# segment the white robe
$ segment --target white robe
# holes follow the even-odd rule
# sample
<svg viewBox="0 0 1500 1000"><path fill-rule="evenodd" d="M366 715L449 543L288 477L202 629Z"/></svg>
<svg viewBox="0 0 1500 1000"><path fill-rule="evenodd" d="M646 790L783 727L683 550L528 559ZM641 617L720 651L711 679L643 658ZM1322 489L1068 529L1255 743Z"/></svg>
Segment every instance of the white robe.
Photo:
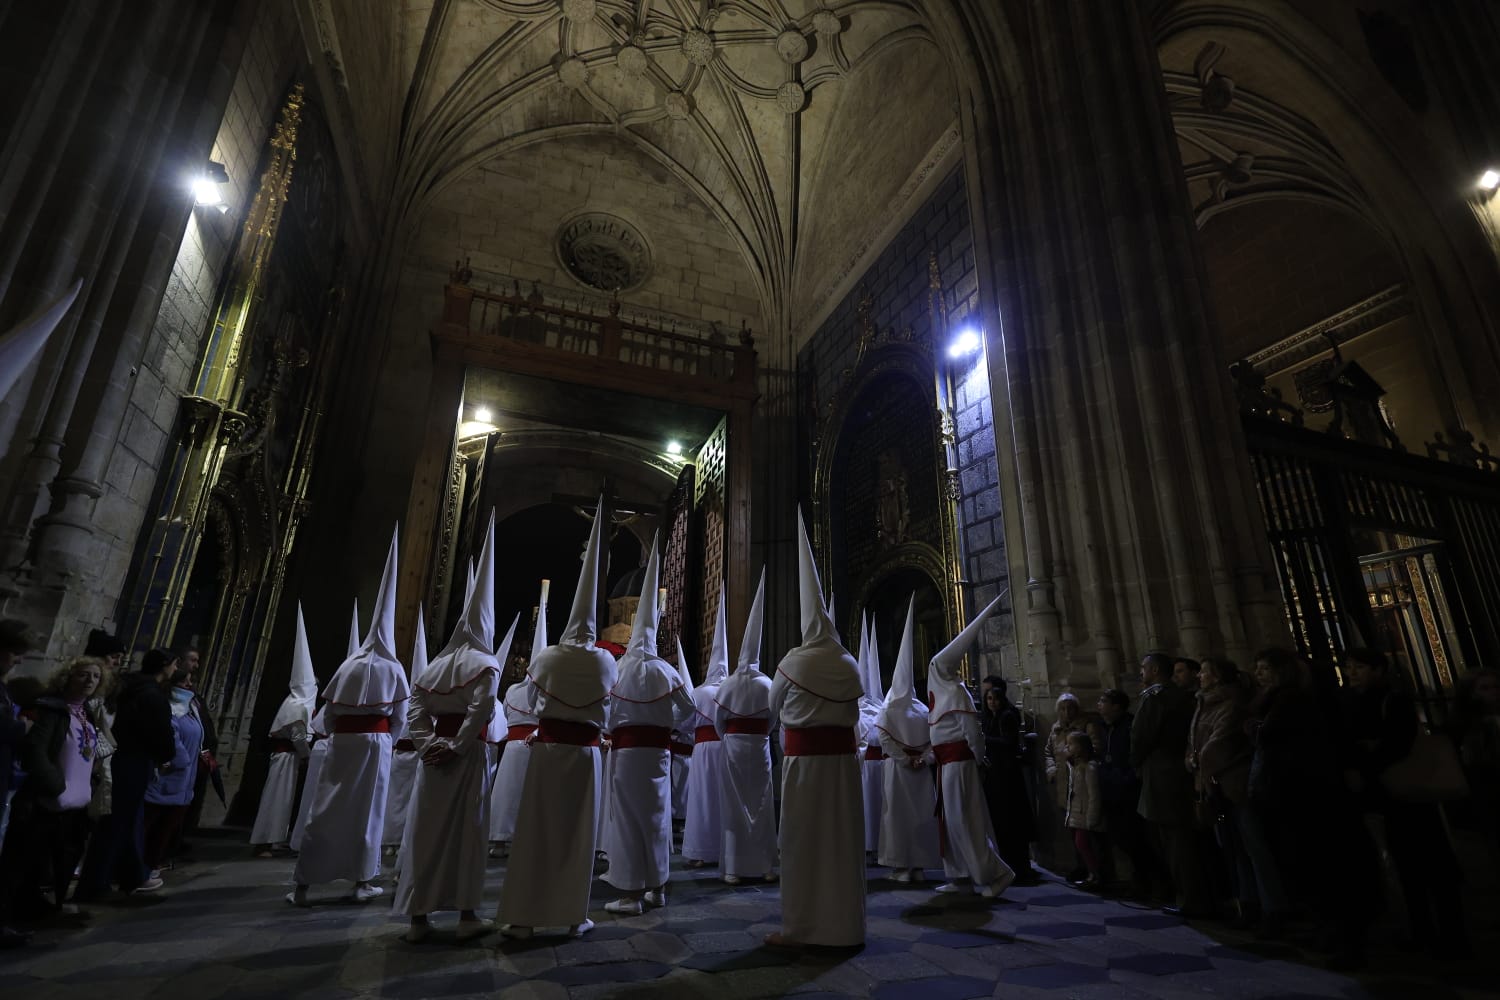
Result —
<svg viewBox="0 0 1500 1000"><path fill-rule="evenodd" d="M908 763L907 747L886 733L881 732L881 745L888 758L882 762L883 808L877 861L882 865L896 869L935 868L941 862L935 806L936 799L933 769L930 758L930 745L912 748L923 751L924 766L912 767Z"/></svg>
<svg viewBox="0 0 1500 1000"><path fill-rule="evenodd" d="M983 759L985 746L977 714L971 711L949 711L930 724L933 747L946 743L967 742L976 759L941 765L939 773L947 846L942 858L945 875L950 879L970 878L977 887L992 886L998 893L1015 880L1014 874L1001 858L996 844L977 761Z"/></svg>
<svg viewBox="0 0 1500 1000"><path fill-rule="evenodd" d="M862 721L866 726L861 752L862 789L864 848L866 852L878 852L883 799L884 761L866 759L866 747L880 747L879 733L873 723L873 717L862 712Z"/></svg>
<svg viewBox="0 0 1500 1000"><path fill-rule="evenodd" d="M723 765L723 744L717 739L695 743L688 776L687 807L681 852L686 859L716 864L720 859L723 828L720 791ZM692 695L696 711L693 721L693 727L712 727L718 685L698 687Z"/></svg>
<svg viewBox="0 0 1500 1000"><path fill-rule="evenodd" d="M329 739L325 735L315 741L311 746L304 778L301 798L297 813L287 845L294 851L300 851L304 833L316 790L321 780L321 773L329 747Z"/></svg>
<svg viewBox="0 0 1500 1000"><path fill-rule="evenodd" d="M271 753L267 776L262 792L258 810L251 834L250 843L256 845L281 845L287 843L295 805L300 756L291 750Z"/></svg>
<svg viewBox="0 0 1500 1000"><path fill-rule="evenodd" d="M382 845L388 847L398 847L402 844L407 826L410 804L418 765L419 755L416 751L393 748L382 838Z"/></svg>
<svg viewBox="0 0 1500 1000"><path fill-rule="evenodd" d="M597 819L602 789L602 763L599 748L535 741L532 746L497 919L503 924L533 927L571 927L587 918L596 847ZM602 729L604 718L603 700L576 709L542 695L538 701L538 717L588 723Z"/></svg>
<svg viewBox="0 0 1500 1000"><path fill-rule="evenodd" d="M413 687L407 725L419 755L437 742L449 746L458 756L440 765L419 764L412 794L408 833L403 848L402 870L393 901L393 913L419 916L438 910L477 910L482 900L486 872L491 775L488 746L483 740L496 705L497 672L486 669L464 686L440 693ZM441 738L435 731L436 716L463 715L456 735Z"/></svg>
<svg viewBox="0 0 1500 1000"><path fill-rule="evenodd" d="M719 690L721 702L716 705L715 726L722 739L721 811L723 830L720 870L724 875L763 876L773 873L776 862L776 825L769 734L726 733L731 719L769 720L770 680L757 669L743 667L759 679L752 684L736 682L734 674ZM738 689L733 695L725 693L732 681Z"/></svg>
<svg viewBox="0 0 1500 1000"><path fill-rule="evenodd" d="M381 851L392 742L405 730L405 699L388 708L384 705L368 708L329 703L325 709L328 727L334 731L327 741L328 749L315 786L303 793L311 800L293 879L299 886L338 880L371 881L380 875ZM389 733L338 733L338 718L356 715L385 715L393 708Z"/></svg>
<svg viewBox="0 0 1500 1000"><path fill-rule="evenodd" d="M667 748L615 746L608 755L607 777L610 783L611 813L603 842L610 864L603 878L611 885L626 892L658 889L668 881L672 846L670 764L671 751ZM647 702L630 702L618 697L611 701L610 722L612 733L626 726L651 726L669 730L679 718L690 715L694 707L686 691L679 686L663 697Z"/></svg>
<svg viewBox="0 0 1500 1000"><path fill-rule="evenodd" d="M489 837L491 841L509 842L514 836L521 797L532 748L522 739L508 740L501 744L499 762L491 799L490 824ZM507 728L524 725L536 726L535 701L529 694L535 690L523 682L512 685L507 692L503 702Z"/></svg>
<svg viewBox="0 0 1500 1000"><path fill-rule="evenodd" d="M688 796L688 789L691 761L691 749L686 753L680 753L674 749L671 755L672 819L676 822L685 822ZM693 733L691 728L684 730L680 728L673 731L673 743L686 744L690 749L693 744Z"/></svg>
<svg viewBox="0 0 1500 1000"><path fill-rule="evenodd" d="M782 767L782 808L780 838L784 937L794 942L837 947L857 946L865 941L865 866L860 763L855 753L831 755L785 756ZM859 724L858 701L833 702L794 682L780 668L773 682L769 707L784 729L833 726L853 729Z"/></svg>
<svg viewBox="0 0 1500 1000"><path fill-rule="evenodd" d="M598 807L596 813L595 838L596 851L607 851L609 842L609 828L612 816L613 804L613 765L612 752L602 749L599 756L601 765ZM604 704L604 731L607 732L611 723L611 703L607 698Z"/></svg>

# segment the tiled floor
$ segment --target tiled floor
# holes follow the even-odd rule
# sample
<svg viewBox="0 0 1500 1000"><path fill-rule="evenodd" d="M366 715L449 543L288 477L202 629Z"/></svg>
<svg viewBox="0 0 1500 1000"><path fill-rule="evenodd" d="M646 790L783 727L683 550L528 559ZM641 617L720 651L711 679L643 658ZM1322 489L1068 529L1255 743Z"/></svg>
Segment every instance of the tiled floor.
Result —
<svg viewBox="0 0 1500 1000"><path fill-rule="evenodd" d="M170 897L151 905L99 906L87 930L42 932L43 949L0 954L0 996L22 1000L51 998L207 1000L265 997L649 998L856 997L955 1000L978 997L1176 998L1185 997L1444 997L1500 994L1500 978L1492 959L1444 970L1383 947L1370 974L1356 979L1326 971L1296 949L1213 935L1152 910L1097 898L1055 883L1007 892L1005 900L953 899L883 881L871 869L868 945L854 954L787 955L760 947L762 936L777 927L780 897L775 887L726 886L703 873L675 872L669 907L626 920L603 913L610 887L595 883L596 930L578 941L504 942L497 934L462 946L451 938L452 915L436 918L437 932L420 947L399 940L405 922L389 913L389 895L367 906L339 900L337 887L318 887L312 910L292 910L282 901L292 862L254 860L238 842L216 837L202 844L200 862L168 874ZM505 869L498 861L491 868L491 910Z"/></svg>

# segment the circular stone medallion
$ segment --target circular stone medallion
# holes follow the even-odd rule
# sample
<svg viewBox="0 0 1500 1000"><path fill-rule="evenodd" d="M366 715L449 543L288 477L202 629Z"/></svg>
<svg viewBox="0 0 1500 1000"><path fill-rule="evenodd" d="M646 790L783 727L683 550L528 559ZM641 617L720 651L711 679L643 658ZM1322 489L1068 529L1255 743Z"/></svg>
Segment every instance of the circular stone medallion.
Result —
<svg viewBox="0 0 1500 1000"><path fill-rule="evenodd" d="M558 259L571 276L586 286L608 292L627 291L640 285L651 274L652 258L650 249L637 228L617 216L590 212L573 217L560 228L555 243Z"/></svg>
<svg viewBox="0 0 1500 1000"><path fill-rule="evenodd" d="M809 47L807 39L800 32L793 30L786 30L778 36L775 43L776 50L780 58L789 65L799 64L807 58Z"/></svg>
<svg viewBox="0 0 1500 1000"><path fill-rule="evenodd" d="M581 59L575 57L564 60L558 67L558 77L566 85L575 89L583 87L587 83L588 77L588 67Z"/></svg>
<svg viewBox="0 0 1500 1000"><path fill-rule="evenodd" d="M668 117L674 120L685 120L691 114L691 105L689 99L683 92L674 90L667 93L663 102Z"/></svg>
<svg viewBox="0 0 1500 1000"><path fill-rule="evenodd" d="M839 16L827 9L823 9L814 13L812 21L814 29L818 34L828 36L840 34L842 30L842 24Z"/></svg>
<svg viewBox="0 0 1500 1000"><path fill-rule="evenodd" d="M577 23L589 21L594 17L597 7L596 0L561 0L561 7L563 15L570 21Z"/></svg>
<svg viewBox="0 0 1500 1000"><path fill-rule="evenodd" d="M627 44L622 47L617 55L617 64L622 71L631 76L640 76L646 72L649 60L644 50L635 44Z"/></svg>
<svg viewBox="0 0 1500 1000"><path fill-rule="evenodd" d="M687 31L684 35L681 42L681 50L684 56L691 64L699 66L706 66L712 61L714 54L714 43L711 34L700 29L694 28Z"/></svg>
<svg viewBox="0 0 1500 1000"><path fill-rule="evenodd" d="M806 93L804 87L796 81L789 81L778 88L775 99L776 105L787 114L796 114L802 110L806 101Z"/></svg>

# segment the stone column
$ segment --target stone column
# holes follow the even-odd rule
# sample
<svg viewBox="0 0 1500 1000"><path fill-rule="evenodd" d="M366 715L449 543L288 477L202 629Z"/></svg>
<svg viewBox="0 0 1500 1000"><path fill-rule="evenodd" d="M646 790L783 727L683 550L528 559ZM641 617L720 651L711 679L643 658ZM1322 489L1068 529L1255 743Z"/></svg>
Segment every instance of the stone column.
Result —
<svg viewBox="0 0 1500 1000"><path fill-rule="evenodd" d="M1027 583L1015 593L1024 668L1048 693L1063 682L1086 688L1114 682L1150 648L1226 653L1244 662L1253 644L1276 637L1278 603L1267 585L1265 544L1238 420L1215 343L1186 189L1156 57L1138 4L1069 0L962 0L963 17L1009 42L1015 63L995 71L997 55L971 36L973 66L964 109L968 168L983 275L994 297L986 304L992 382L998 413L1003 468L1018 501L1006 518L1013 549L1020 551Z"/></svg>

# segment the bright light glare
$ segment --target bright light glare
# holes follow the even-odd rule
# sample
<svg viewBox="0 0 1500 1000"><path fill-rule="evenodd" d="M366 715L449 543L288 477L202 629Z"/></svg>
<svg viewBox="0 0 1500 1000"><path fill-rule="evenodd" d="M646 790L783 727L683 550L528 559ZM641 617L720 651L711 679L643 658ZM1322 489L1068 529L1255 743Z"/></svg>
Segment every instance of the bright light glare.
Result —
<svg viewBox="0 0 1500 1000"><path fill-rule="evenodd" d="M977 331L971 328L966 328L957 334L948 349L948 356L955 359L970 355L978 351L983 344Z"/></svg>
<svg viewBox="0 0 1500 1000"><path fill-rule="evenodd" d="M667 454L674 456L681 455L683 448L680 442L674 440L667 443L666 448Z"/></svg>
<svg viewBox="0 0 1500 1000"><path fill-rule="evenodd" d="M223 197L220 183L206 176L200 176L191 183L196 203L201 206L207 206L214 207L223 204Z"/></svg>
<svg viewBox="0 0 1500 1000"><path fill-rule="evenodd" d="M1500 170L1491 168L1485 171L1481 176L1479 180L1479 186L1483 191L1492 192L1500 187Z"/></svg>
<svg viewBox="0 0 1500 1000"><path fill-rule="evenodd" d="M475 410L474 416L475 422L488 424L493 422L493 415L492 411L484 407L480 407Z"/></svg>

